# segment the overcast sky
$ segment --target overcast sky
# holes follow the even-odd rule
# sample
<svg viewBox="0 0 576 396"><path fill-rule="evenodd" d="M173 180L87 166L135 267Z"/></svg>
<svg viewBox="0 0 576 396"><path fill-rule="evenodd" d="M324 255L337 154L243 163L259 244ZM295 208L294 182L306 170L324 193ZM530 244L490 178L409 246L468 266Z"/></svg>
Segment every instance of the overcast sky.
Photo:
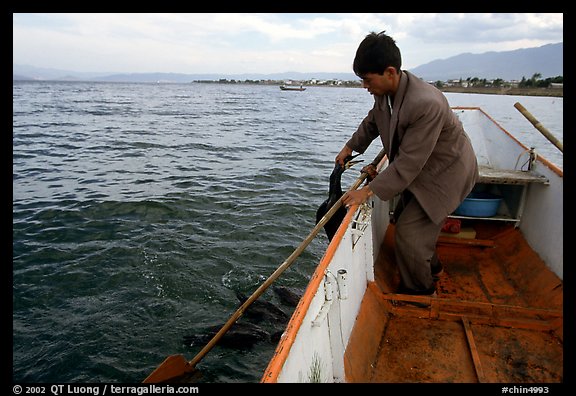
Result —
<svg viewBox="0 0 576 396"><path fill-rule="evenodd" d="M309 14L284 13L262 14L163 14L49 14L13 14L13 63L84 72L154 72L239 74L244 73L271 73L291 71L306 72L352 72L351 66L357 46L368 32L384 30L395 39L401 51L404 69L410 69L437 59L443 59L466 52L477 53L534 47L563 41L563 14L486 13L394 14Z"/></svg>

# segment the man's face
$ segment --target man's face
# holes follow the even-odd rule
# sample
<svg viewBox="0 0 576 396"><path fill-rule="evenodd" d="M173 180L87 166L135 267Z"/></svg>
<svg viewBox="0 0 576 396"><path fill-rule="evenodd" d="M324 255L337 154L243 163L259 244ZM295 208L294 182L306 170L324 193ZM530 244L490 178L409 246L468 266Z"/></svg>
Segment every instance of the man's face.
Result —
<svg viewBox="0 0 576 396"><path fill-rule="evenodd" d="M395 71L393 68L389 68L381 74L375 73L368 73L362 76L362 86L367 89L369 93L376 96L380 96L394 93L394 82L393 75Z"/></svg>

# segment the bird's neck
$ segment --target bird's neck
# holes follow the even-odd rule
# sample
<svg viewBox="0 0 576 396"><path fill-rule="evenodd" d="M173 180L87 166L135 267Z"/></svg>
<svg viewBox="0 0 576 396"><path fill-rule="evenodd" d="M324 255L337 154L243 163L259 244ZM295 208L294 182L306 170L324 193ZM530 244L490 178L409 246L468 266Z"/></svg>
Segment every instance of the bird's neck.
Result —
<svg viewBox="0 0 576 396"><path fill-rule="evenodd" d="M343 194L341 186L341 179L342 173L339 169L335 169L332 173L330 177L329 197L335 197L337 199Z"/></svg>

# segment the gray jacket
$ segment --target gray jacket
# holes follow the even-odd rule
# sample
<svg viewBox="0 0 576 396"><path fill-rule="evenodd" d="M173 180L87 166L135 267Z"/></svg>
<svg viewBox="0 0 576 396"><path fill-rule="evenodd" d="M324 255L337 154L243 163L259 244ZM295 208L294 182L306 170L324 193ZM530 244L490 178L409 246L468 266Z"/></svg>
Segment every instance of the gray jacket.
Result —
<svg viewBox="0 0 576 396"><path fill-rule="evenodd" d="M394 100L391 116L387 96L375 96L375 104L346 145L362 154L374 139L379 136L389 158L393 157L393 161L369 184L372 190L381 200L389 200L407 188L413 194L432 221L438 224L454 211L472 189L478 178L478 166L471 142L458 118L451 109L445 96L437 89L409 72L403 71ZM397 140L393 144L394 134Z"/></svg>

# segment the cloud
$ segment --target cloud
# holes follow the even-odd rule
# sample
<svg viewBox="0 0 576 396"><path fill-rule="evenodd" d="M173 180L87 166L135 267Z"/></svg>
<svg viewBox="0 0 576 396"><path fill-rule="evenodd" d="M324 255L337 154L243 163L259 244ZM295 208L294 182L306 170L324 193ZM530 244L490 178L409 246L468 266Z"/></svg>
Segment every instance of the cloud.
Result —
<svg viewBox="0 0 576 396"><path fill-rule="evenodd" d="M402 52L405 68L467 52L499 51L563 41L563 14L411 14L300 14L296 13L220 14L140 14L13 14L13 58L15 63L82 71L152 72L156 71L194 73L210 72L233 73L245 72L312 71L348 72L358 45L368 32L386 30L397 42Z"/></svg>

